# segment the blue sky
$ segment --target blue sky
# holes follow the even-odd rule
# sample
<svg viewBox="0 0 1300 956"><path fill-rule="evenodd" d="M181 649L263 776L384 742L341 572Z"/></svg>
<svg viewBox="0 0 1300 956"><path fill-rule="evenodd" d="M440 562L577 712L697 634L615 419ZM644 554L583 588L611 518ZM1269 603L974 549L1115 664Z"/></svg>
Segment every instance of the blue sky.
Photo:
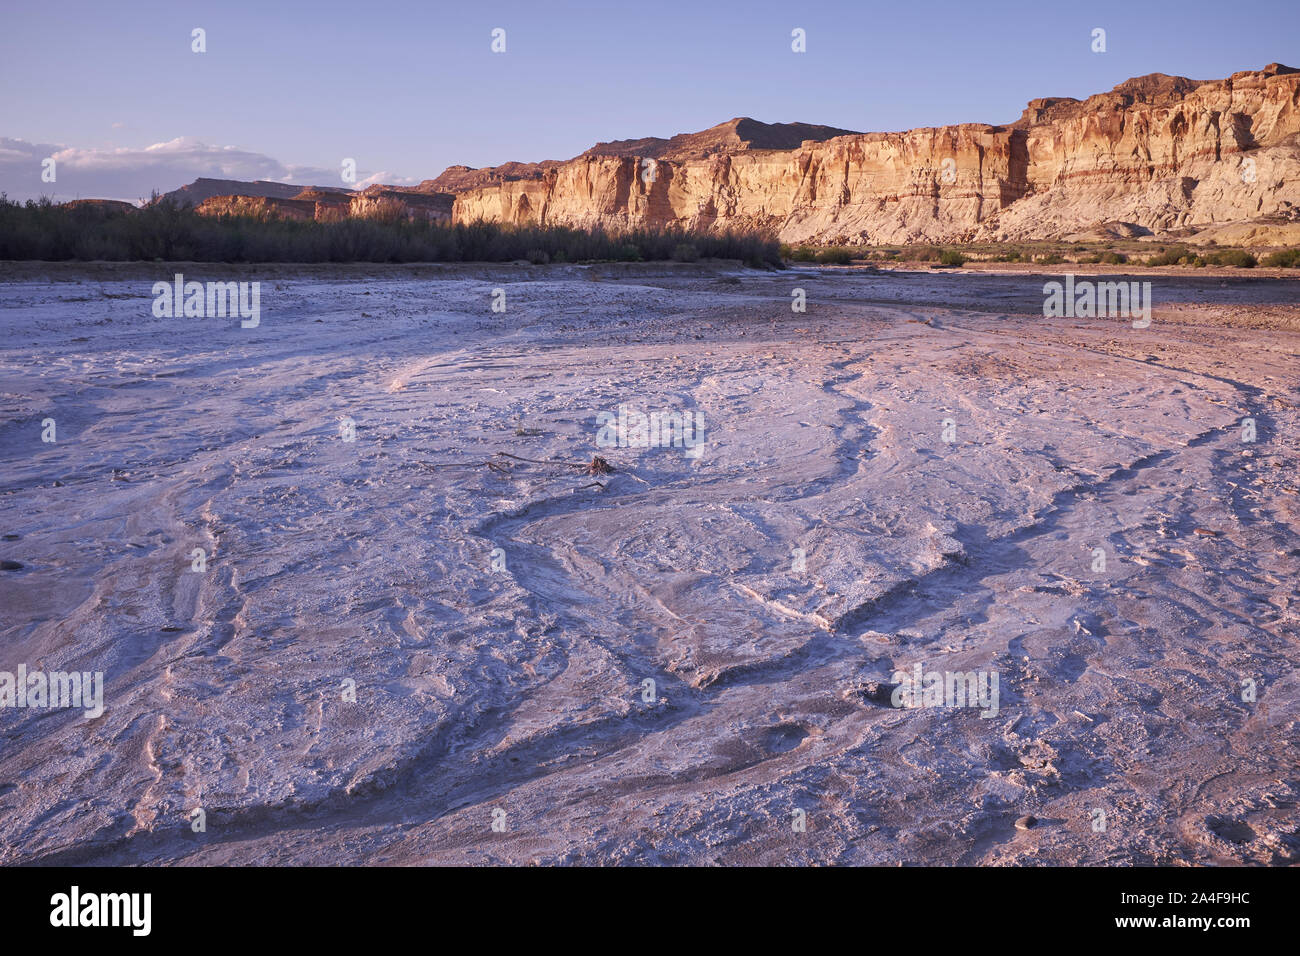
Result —
<svg viewBox="0 0 1300 956"><path fill-rule="evenodd" d="M1295 0L1143 2L786 2L457 2L126 2L44 0L7 4L0 16L0 186L12 196L124 193L150 182L163 191L205 173L341 184L337 170L343 157L356 158L360 181L417 182L456 162L473 166L574 156L597 141L694 131L738 115L882 131L965 122L1010 123L1030 97L1098 93L1133 75L1159 71L1209 80L1278 60L1300 66L1300 21ZM70 149L56 188L41 187L37 154L54 147ZM506 29L506 54L491 53L491 30ZM807 31L807 53L791 52L791 29ZM191 53L191 30L206 30L207 53ZM1091 31L1106 29L1107 52L1091 52Z"/></svg>

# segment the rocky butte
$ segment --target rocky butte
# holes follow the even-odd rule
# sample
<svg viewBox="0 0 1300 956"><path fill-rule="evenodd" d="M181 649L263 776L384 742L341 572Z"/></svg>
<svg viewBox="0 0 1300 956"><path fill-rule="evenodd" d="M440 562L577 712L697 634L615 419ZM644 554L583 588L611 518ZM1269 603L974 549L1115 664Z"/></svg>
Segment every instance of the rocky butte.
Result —
<svg viewBox="0 0 1300 956"><path fill-rule="evenodd" d="M573 159L475 169L456 166L414 188L373 187L360 194L257 200L267 210L307 217L373 214L379 209L456 222L488 221L618 229L675 226L698 230L761 229L792 243L860 244L1081 239L1154 234L1216 238L1224 242L1288 242L1300 237L1300 71L1278 64L1204 82L1156 73L1136 78L1082 101L1070 98L1035 99L1010 125L965 124L892 133L864 133L804 124L767 124L741 117L699 133L601 144ZM200 212L232 211L240 205L225 199L206 198Z"/></svg>
<svg viewBox="0 0 1300 956"><path fill-rule="evenodd" d="M278 217L303 220L329 221L352 217L380 217L394 216L431 221L450 221L454 196L448 194L421 192L379 185L356 191L322 187L286 187L290 195L268 194L250 194L239 188L242 184L233 184L237 187L231 193L208 196L196 204L197 212L207 215L227 214ZM187 200L182 189L168 195L183 202Z"/></svg>

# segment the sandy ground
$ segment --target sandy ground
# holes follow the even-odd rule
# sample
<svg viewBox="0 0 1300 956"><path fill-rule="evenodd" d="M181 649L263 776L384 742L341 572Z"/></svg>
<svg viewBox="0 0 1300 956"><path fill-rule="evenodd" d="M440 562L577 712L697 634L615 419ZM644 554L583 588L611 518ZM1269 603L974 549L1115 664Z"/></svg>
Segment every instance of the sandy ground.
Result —
<svg viewBox="0 0 1300 956"><path fill-rule="evenodd" d="M0 861L8 863L1281 864L1298 862L1300 647L1300 282L1264 278L1156 277L1154 323L1042 317L1042 277L799 269L772 274L721 266L182 269L190 279L261 278L262 321L153 318L150 286L176 269L144 266L0 270L0 558L22 566L0 572L0 667L104 672L104 712L0 708ZM704 413L703 451L597 447L597 415L619 408ZM923 669L998 675L999 708L891 706L894 674ZM617 471L595 477L570 466L598 453ZM807 314L790 311L792 288L806 290ZM491 312L492 289L505 288L507 312ZM57 421L57 442L41 442L43 419Z"/></svg>

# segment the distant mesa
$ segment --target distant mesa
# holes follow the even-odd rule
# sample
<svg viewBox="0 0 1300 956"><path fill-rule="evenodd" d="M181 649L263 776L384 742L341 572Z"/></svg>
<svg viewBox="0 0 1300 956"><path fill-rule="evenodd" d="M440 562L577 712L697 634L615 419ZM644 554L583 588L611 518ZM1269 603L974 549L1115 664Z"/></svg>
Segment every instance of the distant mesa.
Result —
<svg viewBox="0 0 1300 956"><path fill-rule="evenodd" d="M737 117L701 132L677 135L667 139L649 138L601 143L583 153L583 157L639 157L672 162L700 159L716 154L728 154L751 150L792 150L800 148L805 142L822 142L839 136L858 135L856 131L802 123L767 124L747 117Z"/></svg>
<svg viewBox="0 0 1300 956"><path fill-rule="evenodd" d="M101 199L76 199L62 204L65 208L78 209L90 212L97 212L107 216L118 215L135 211L136 207L132 204L124 201Z"/></svg>
<svg viewBox="0 0 1300 956"><path fill-rule="evenodd" d="M163 195L158 198L173 201L179 204L191 204L197 206L205 200L215 197L235 195L281 199L293 199L305 190L303 186L267 181L247 182L206 178L199 178L190 184ZM307 187L322 192L350 194L351 190L345 188L325 187Z"/></svg>
<svg viewBox="0 0 1300 956"><path fill-rule="evenodd" d="M299 220L328 221L352 217L396 217L429 221L450 221L454 196L440 193L425 193L399 187L375 185L359 191L338 187L292 185L262 181L248 183L226 180L200 179L189 185L159 197L158 201L169 200L181 205L194 205L199 213L206 215L246 215L260 217L269 216Z"/></svg>
<svg viewBox="0 0 1300 956"><path fill-rule="evenodd" d="M453 166L414 187L372 186L358 192L332 187L201 179L166 196L209 213L246 212L309 219L378 215L460 223L476 221L610 229L679 227L694 230L762 230L790 243L870 244L1146 237L1242 234L1300 241L1300 70L1276 63L1224 79L1203 81L1157 73L1136 77L1086 99L1048 97L1031 100L1019 118L1006 126L976 123L873 134L806 123L765 123L741 116L699 132L598 143L572 159L506 163L495 167Z"/></svg>

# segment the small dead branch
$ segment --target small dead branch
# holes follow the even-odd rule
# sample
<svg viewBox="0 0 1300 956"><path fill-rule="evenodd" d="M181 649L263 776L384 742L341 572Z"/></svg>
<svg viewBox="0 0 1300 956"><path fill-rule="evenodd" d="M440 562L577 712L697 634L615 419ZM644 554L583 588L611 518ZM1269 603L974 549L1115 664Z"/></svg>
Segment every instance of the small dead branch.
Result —
<svg viewBox="0 0 1300 956"><path fill-rule="evenodd" d="M584 473L592 475L606 475L614 473L615 469L607 460L599 456L594 456L589 463L573 462L555 459L541 460L527 458L504 452L497 452L499 456L530 463L557 465L581 469Z"/></svg>
<svg viewBox="0 0 1300 956"><path fill-rule="evenodd" d="M519 462L543 465L553 465L576 469L585 475L601 476L613 474L617 469L601 456L595 456L588 462L575 462L556 459L532 459L505 452L497 452L497 456ZM481 462L446 463L424 462L420 463L433 468L470 468L485 467L494 473L503 476L512 476L515 470L510 462L491 459ZM581 488L599 487L603 490L607 487L604 483L594 482Z"/></svg>
<svg viewBox="0 0 1300 956"><path fill-rule="evenodd" d="M599 456L593 456L591 462L586 465L585 472L591 475L607 475L614 473L614 468L603 458Z"/></svg>

